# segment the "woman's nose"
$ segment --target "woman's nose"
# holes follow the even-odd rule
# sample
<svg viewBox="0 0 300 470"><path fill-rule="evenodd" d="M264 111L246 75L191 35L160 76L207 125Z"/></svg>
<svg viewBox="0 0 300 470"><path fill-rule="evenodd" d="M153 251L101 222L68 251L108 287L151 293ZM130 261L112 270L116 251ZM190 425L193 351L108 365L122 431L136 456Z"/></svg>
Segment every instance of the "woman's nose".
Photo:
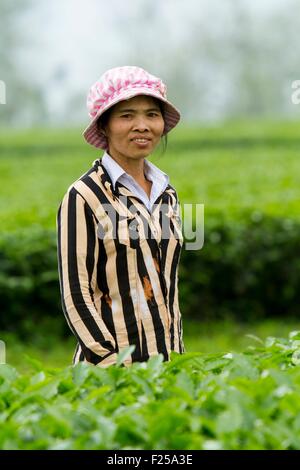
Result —
<svg viewBox="0 0 300 470"><path fill-rule="evenodd" d="M142 116L138 117L137 116L134 122L134 128L135 130L144 131L148 129L149 129L149 124L146 118Z"/></svg>

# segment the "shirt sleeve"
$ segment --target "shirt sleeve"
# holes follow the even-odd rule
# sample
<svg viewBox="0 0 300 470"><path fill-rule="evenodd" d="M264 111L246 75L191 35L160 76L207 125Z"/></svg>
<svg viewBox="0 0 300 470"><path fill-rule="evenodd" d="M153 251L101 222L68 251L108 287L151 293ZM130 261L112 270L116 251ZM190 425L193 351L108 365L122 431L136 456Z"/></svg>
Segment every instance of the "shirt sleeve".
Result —
<svg viewBox="0 0 300 470"><path fill-rule="evenodd" d="M97 264L99 252L99 244L97 234L97 222L90 207L81 195L77 192L75 188L71 188L64 197L59 207L57 217L57 239L59 280L63 312L71 330L78 340L86 360L96 365L101 363L101 367L107 360L111 365L117 357L115 340L107 328L100 314L95 307L94 295L97 278Z"/></svg>

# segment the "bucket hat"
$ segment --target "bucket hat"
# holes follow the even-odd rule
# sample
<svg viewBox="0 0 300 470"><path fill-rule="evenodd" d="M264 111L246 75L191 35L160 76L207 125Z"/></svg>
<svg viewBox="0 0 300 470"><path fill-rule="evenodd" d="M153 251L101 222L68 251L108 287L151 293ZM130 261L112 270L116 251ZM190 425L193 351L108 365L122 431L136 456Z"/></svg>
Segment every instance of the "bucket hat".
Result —
<svg viewBox="0 0 300 470"><path fill-rule="evenodd" d="M167 100L167 88L161 79L136 66L123 66L110 69L103 74L90 88L87 99L87 105L91 121L87 128L84 130L83 135L87 142L97 148L108 150L108 142L105 135L100 132L97 125L97 121L102 114L118 102L129 99L138 95L147 95L158 99L163 102L164 111L163 116L165 124L163 134L163 136L176 126L180 119L180 113L177 108Z"/></svg>

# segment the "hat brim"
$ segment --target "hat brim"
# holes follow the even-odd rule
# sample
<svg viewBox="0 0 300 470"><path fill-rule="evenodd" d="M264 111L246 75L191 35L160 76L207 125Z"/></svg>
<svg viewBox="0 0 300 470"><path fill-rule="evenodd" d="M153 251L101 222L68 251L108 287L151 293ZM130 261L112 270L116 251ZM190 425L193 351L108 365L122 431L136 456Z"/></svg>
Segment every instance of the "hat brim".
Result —
<svg viewBox="0 0 300 470"><path fill-rule="evenodd" d="M176 107L171 104L168 100L162 97L160 93L148 88L141 88L124 91L110 100L96 115L84 131L83 135L86 141L97 148L108 150L108 143L106 137L100 133L97 124L98 119L103 113L116 104L121 101L126 100L139 95L147 95L158 99L164 103L164 120L165 124L163 134L161 135L165 135L176 126L180 119L180 113Z"/></svg>

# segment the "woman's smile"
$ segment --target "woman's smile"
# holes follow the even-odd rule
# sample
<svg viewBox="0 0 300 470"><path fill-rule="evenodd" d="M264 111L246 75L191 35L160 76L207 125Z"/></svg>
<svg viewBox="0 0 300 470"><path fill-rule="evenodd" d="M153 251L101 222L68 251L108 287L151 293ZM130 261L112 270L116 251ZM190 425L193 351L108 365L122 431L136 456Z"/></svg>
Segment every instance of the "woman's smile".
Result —
<svg viewBox="0 0 300 470"><path fill-rule="evenodd" d="M150 139L140 138L134 138L136 139L132 139L132 142L140 148L146 148L150 143Z"/></svg>

